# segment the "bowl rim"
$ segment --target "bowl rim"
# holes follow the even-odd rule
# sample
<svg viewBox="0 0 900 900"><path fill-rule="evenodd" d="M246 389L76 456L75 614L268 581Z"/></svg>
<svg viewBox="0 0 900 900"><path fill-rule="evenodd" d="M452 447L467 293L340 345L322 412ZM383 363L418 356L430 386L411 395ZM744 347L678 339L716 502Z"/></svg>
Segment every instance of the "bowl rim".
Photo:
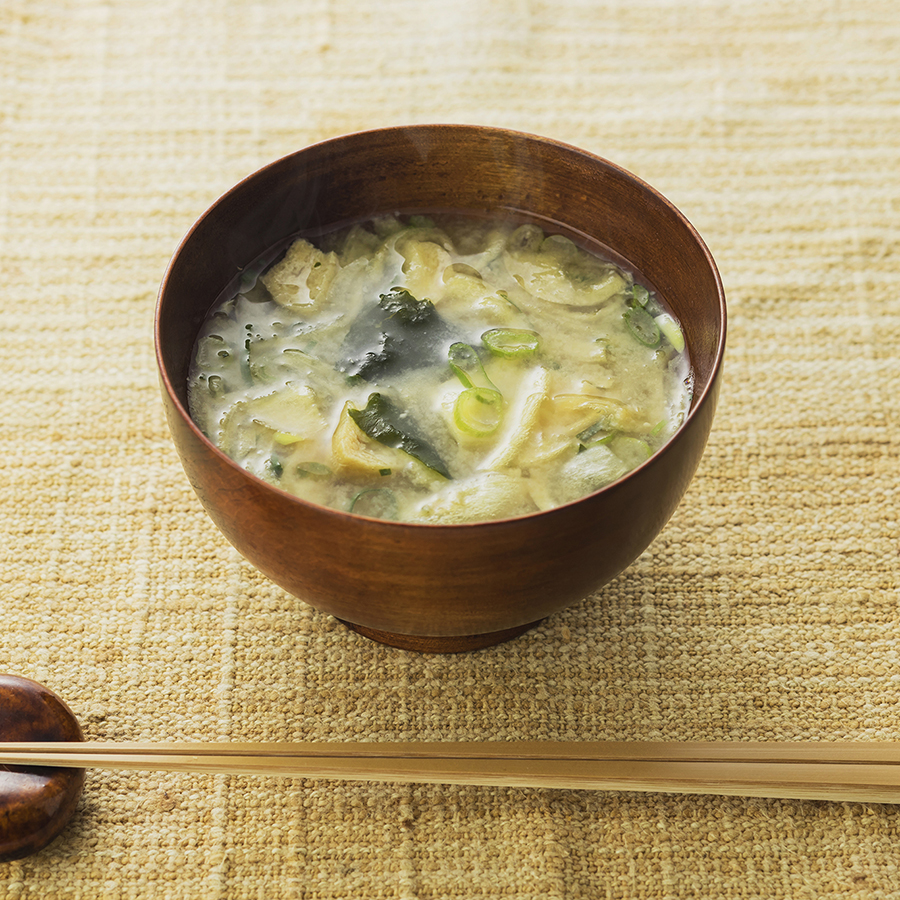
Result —
<svg viewBox="0 0 900 900"><path fill-rule="evenodd" d="M631 481L642 471L655 463L663 452L682 437L688 426L717 393L724 356L728 326L727 308L724 287L718 267L705 241L684 213L657 189L630 171L604 157L560 140L524 131L500 127L457 123L419 123L353 131L325 138L274 159L249 173L218 195L196 219L177 244L167 263L157 294L154 312L154 341L158 375L169 401L197 440L239 475L293 503L342 519L363 520L386 529L400 530L425 528L438 530L485 529L519 521L551 516L594 497L611 492ZM161 329L161 314L168 282L183 252L196 232L218 207L252 181L291 159L350 140L404 132L432 132L437 131L460 134L472 132L521 139L555 147L611 169L655 197L679 220L701 252L715 280L719 333L707 381L701 393L693 396L688 414L670 438L647 459L614 481L588 494L551 508L509 517L461 523L432 523L383 520L326 506L304 499L262 479L243 468L203 434L180 399L163 359Z"/></svg>

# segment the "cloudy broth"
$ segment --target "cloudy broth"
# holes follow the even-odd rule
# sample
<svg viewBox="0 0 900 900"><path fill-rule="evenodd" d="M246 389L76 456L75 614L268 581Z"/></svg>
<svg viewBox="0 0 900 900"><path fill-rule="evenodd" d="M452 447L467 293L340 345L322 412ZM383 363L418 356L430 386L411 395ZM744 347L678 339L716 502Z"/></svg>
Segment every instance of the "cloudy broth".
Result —
<svg viewBox="0 0 900 900"><path fill-rule="evenodd" d="M692 372L680 325L657 293L619 258L595 252L544 225L453 214L383 216L321 235L300 237L261 264L214 307L200 330L189 375L188 394L191 416L209 439L249 472L307 501L366 516L422 523L467 523L527 514L565 504L621 478L652 455L679 427L691 404Z"/></svg>

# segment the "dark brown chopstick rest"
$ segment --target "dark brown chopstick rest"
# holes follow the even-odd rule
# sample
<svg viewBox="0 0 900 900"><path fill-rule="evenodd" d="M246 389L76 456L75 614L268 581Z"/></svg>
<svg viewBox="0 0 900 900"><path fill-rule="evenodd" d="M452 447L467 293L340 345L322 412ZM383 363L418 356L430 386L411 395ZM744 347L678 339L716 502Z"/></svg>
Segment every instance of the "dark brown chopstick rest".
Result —
<svg viewBox="0 0 900 900"><path fill-rule="evenodd" d="M0 764L0 862L16 859L38 852L54 840L70 821L78 804L85 778L85 769L8 766ZM47 742L52 741L82 741L83 737L78 721L64 701L51 691L31 679L0 673L0 742L19 741Z"/></svg>

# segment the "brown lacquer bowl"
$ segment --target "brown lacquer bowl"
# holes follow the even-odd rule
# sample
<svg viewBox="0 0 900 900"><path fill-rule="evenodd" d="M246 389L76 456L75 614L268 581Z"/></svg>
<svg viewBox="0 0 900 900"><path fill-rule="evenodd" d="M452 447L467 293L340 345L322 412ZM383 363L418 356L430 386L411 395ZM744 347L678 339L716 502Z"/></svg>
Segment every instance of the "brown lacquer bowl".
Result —
<svg viewBox="0 0 900 900"><path fill-rule="evenodd" d="M176 250L161 285L156 318L156 349L169 425L188 478L215 524L246 559L283 589L377 641L405 648L449 652L479 648L510 639L544 618L579 601L615 577L641 554L670 518L695 473L712 425L724 347L726 309L722 285L712 256L688 221L657 191L606 160L559 142L482 126L437 125L392 128L348 135L314 145L270 164L237 184L202 215ZM614 484L561 508L507 520L455 525L404 524L365 518L299 500L247 473L213 446L194 425L187 411L186 384L193 345L206 312L229 283L264 251L293 233L397 210L449 210L528 214L549 228L581 232L616 250L656 287L681 321L696 376L692 411L675 436L645 463Z"/></svg>

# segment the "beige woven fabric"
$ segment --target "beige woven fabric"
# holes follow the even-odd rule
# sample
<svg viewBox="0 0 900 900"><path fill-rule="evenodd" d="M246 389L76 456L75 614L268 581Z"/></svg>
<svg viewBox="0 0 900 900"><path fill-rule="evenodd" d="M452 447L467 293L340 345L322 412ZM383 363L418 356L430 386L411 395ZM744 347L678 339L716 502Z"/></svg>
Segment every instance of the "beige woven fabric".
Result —
<svg viewBox="0 0 900 900"><path fill-rule="evenodd" d="M0 27L0 669L36 678L67 698L91 739L885 739L900 737L900 348L900 10L895 1L632 0L628 3L410 0L2 0ZM352 130L430 120L500 125L558 138L612 159L661 189L694 222L719 262L730 300L730 337L722 399L708 450L684 503L652 547L612 585L512 643L467 656L420 656L371 644L265 582L224 543L191 493L169 439L158 398L152 340L154 292L183 232L217 195L260 165L314 141ZM900 897L900 806L529 790L342 784L319 781L92 773L75 821L46 852L0 867L0 898L360 898L743 898Z"/></svg>

